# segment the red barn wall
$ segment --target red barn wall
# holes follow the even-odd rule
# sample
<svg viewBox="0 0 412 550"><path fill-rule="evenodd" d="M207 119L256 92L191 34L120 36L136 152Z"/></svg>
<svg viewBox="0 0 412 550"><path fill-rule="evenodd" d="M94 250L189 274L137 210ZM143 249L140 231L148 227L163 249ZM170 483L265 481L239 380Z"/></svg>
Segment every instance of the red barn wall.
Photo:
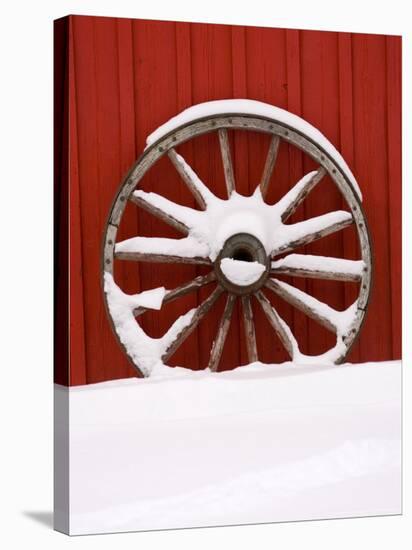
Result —
<svg viewBox="0 0 412 550"><path fill-rule="evenodd" d="M374 248L375 272L370 306L361 335L347 360L354 362L397 359L401 354L401 37L388 36L91 17L73 16L66 19L65 44L59 50L64 59L64 99L56 103L68 117L68 159L61 162L61 169L69 168L69 242L70 276L69 327L70 373L68 379L58 367L56 380L61 383L85 384L135 375L112 334L103 304L99 273L102 236L109 208L122 177L144 148L146 135L183 109L203 101L228 98L251 98L276 105L299 115L321 130L344 156L360 184ZM130 265L116 267L116 280L128 293L161 285L171 288L199 273L199 268L181 265L171 272L170 266ZM237 188L243 194L251 193L259 179L266 152L266 136L237 135L232 140ZM217 193L223 195L223 174L214 136L207 136L181 148L192 165ZM173 363L204 369L222 307L222 302L176 354ZM285 145L280 154L269 197L274 200L312 167L309 160ZM316 354L329 344L329 336L291 308L281 304L280 309L307 352ZM142 185L186 205L194 204L170 164L164 160ZM131 204L120 231L120 239L136 234L174 236L174 231ZM350 284L300 280L299 286L341 310L354 300ZM256 306L259 355L264 362L285 361L284 351ZM313 245L308 252L356 258L355 236L346 230ZM247 362L240 314L237 307L222 361L227 367ZM193 294L159 314L149 314L143 325L150 335L160 335L178 314L197 304L198 297ZM341 207L342 201L330 184L305 205L300 216L311 216Z"/></svg>

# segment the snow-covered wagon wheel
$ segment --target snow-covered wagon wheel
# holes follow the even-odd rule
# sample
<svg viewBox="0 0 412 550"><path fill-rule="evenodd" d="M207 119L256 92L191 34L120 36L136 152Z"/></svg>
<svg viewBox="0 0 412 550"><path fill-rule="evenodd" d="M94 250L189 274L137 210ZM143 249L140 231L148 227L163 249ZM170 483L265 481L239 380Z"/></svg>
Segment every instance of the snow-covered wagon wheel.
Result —
<svg viewBox="0 0 412 550"><path fill-rule="evenodd" d="M121 185L110 211L103 242L102 273L105 300L109 316L118 339L139 375L149 376L154 366L166 362L207 314L221 295L226 294L226 304L210 353L208 367L215 372L218 368L236 299L240 299L243 307L244 329L249 361L253 362L259 359L251 300L257 300L290 357L296 363L321 362L330 364L343 362L359 332L365 315L370 291L372 270L370 241L358 184L342 157L328 140L315 128L302 119L284 110L259 102L247 100L226 100L209 102L191 107L156 130L147 140L148 145ZM130 295L122 291L113 279L115 262L126 260L144 262L188 263L210 266L210 272L173 289L157 288ZM227 130L262 132L270 135L270 143L260 182L252 196L246 197L237 193ZM176 149L182 143L209 132L218 132L227 193L227 199L218 198L179 154ZM295 307L336 335L336 344L330 349L317 357L304 355L289 327L263 292L263 288ZM305 175L275 204L269 205L265 200L281 139L299 149L316 163L317 169ZM199 305L178 318L161 338L150 338L139 325L139 317L148 309L161 309L162 305L209 284L214 285L214 291ZM338 311L295 287L279 279L277 275L358 282L358 299L345 311ZM160 195L137 189L142 177L165 154L170 158L170 170L175 169L196 200L199 209L186 207L173 202ZM173 227L184 235L181 239L135 237L116 243L117 230L128 200ZM295 223L286 223L288 219L325 174L329 175L344 198L348 209L331 212ZM352 260L294 253L296 249L343 229L355 223L362 258Z"/></svg>

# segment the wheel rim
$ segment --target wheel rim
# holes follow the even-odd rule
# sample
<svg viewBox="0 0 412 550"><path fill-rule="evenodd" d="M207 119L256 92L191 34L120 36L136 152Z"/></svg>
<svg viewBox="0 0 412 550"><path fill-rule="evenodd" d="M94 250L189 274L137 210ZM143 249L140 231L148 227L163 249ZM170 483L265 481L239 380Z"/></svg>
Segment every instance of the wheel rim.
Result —
<svg viewBox="0 0 412 550"><path fill-rule="evenodd" d="M222 294L227 293L226 304L210 354L208 366L211 370L217 370L229 328L234 305L237 298L241 299L247 350L249 362L258 361L258 354L251 302L252 295L256 299L287 352L294 361L301 363L320 361L328 363L339 363L343 361L360 331L368 304L371 285L372 267L371 248L367 224L359 197L352 184L350 174L323 148L299 128L294 128L273 118L237 113L230 113L197 119L175 129L148 147L132 168L122 184L114 201L107 221L103 243L102 266L102 282L107 313L118 340L139 375L148 376L157 360L167 361L207 314ZM190 240L193 232L192 220L183 207L173 208L167 199L149 197L148 193L135 191L144 175L162 156L167 155L198 204L201 213L207 212L211 192L177 152L176 147L193 138L211 132L218 132L228 198L222 208L229 209L237 194L227 130L250 130L271 134L271 139L258 192L253 193L256 200L264 199L275 164L280 140L284 140L301 150L319 165L317 170L301 179L274 206L278 206L279 228L284 228L287 220L325 174L329 175L343 196L350 210L350 216L335 212L318 217L321 227L311 232L307 224L287 238L281 239L270 250L252 232L242 231L222 236L216 246L201 251L199 255L165 252L155 247L151 250L125 242L116 243L116 235L126 204L130 201L171 225ZM210 283L218 283L211 295L194 310L178 319L165 336L157 356L155 352L147 359L142 357L139 350L146 342L137 318L149 308L140 304L139 299L125 300L123 316L128 318L128 331L132 330L130 310L138 331L134 343L128 338L112 297L123 298L113 279L114 260L122 260L187 263L210 266L211 270L208 275L198 277L158 297L159 307L168 302ZM299 345L288 326L262 291L264 287L334 333L337 337L335 346L320 356L306 356L300 352ZM294 254L295 249L346 227L355 223L362 257L358 261L344 260L334 263L328 258L328 269L315 269L312 259L303 254ZM345 312L339 312L277 278L281 274L303 277L341 281L355 281L359 283L359 297ZM242 252L249 254L249 262L263 265L261 274L249 284L234 282L222 270L222 259L230 259ZM287 252L286 258L276 259ZM245 201L253 198L244 196Z"/></svg>

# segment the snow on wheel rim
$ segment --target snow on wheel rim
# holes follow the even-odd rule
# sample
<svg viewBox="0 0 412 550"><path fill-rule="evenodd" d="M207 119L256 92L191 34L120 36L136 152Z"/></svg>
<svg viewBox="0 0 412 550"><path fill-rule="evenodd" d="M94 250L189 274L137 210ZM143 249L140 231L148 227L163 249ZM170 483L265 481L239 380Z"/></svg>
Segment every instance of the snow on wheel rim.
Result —
<svg viewBox="0 0 412 550"><path fill-rule="evenodd" d="M166 362L207 314L223 292L227 295L226 304L210 354L208 368L217 370L228 331L235 301L242 300L246 343L250 363L259 360L251 302L252 296L260 304L270 323L292 360L297 363L339 363L343 361L360 331L369 300L372 271L371 245L366 220L362 209L360 189L352 173L333 145L315 128L299 117L273 106L250 100L221 100L193 106L164 124L148 137L146 149L125 178L114 200L105 229L102 259L102 285L107 312L117 338L139 375L149 376L155 367ZM116 284L113 277L115 260L162 262L208 265L212 269L208 275L197 277L175 289L155 288L132 295L125 294ZM250 198L237 194L227 129L263 132L272 136L260 184ZM228 199L217 198L176 150L179 145L195 137L210 132L218 133ZM335 346L319 356L307 356L302 353L292 332L261 290L267 289L337 335ZM318 169L305 175L274 205L265 204L265 197L281 140L288 142L308 155L319 165ZM161 338L150 338L141 327L137 318L149 309L161 309L163 304L209 284L217 285L209 297L197 307L180 316ZM137 189L139 182L149 169L166 154L200 207L198 210L176 204L162 196ZM346 311L338 311L276 277L283 274L301 277L359 282L359 297ZM181 239L137 237L116 243L117 230L128 200L169 224L185 236ZM284 223L327 172L347 202L350 211L336 211L292 224ZM293 253L295 249L346 227L355 223L362 257L358 261ZM245 257L245 247L247 242L256 244L250 246ZM287 257L276 259L278 255L286 253ZM237 269L245 273L235 273L233 261Z"/></svg>

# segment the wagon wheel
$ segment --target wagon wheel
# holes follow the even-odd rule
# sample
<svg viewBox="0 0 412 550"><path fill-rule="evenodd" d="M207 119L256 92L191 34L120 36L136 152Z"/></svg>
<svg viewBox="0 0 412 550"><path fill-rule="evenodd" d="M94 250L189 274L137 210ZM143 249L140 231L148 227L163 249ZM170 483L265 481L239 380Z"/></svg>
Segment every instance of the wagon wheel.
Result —
<svg viewBox="0 0 412 550"><path fill-rule="evenodd" d="M115 334L139 375L148 376L156 363L167 361L206 315L221 295L226 294L226 304L210 354L208 366L213 372L218 368L236 299L241 299L248 356L250 363L258 360L255 326L251 304L252 298L259 303L272 327L292 360L297 363L320 362L337 364L344 360L360 330L368 303L372 271L370 241L357 183L341 156L319 131L298 117L278 108L254 101L232 100L194 106L161 127L148 138L148 146L124 180L113 203L106 227L103 244L102 275L105 301ZM199 276L172 290L157 288L134 295L125 294L113 280L114 260L197 264L211 266L208 275ZM251 198L237 194L227 129L238 131L256 131L269 134L271 138L260 183ZM218 133L228 199L218 199L176 150L179 145L195 137L210 132ZM300 351L298 343L289 327L262 291L264 287L337 335L336 344L321 356L306 356ZM266 204L265 199L281 139L313 158L318 168L302 177L275 205ZM210 283L216 286L207 299L175 321L163 337L154 339L146 335L137 320L148 309L161 309L162 305ZM198 204L198 209L186 207L173 202L160 195L136 189L144 174L166 154ZM344 311L338 311L278 278L281 274L290 276L358 282L358 299ZM116 243L117 231L128 200L172 226L184 235L181 239L137 237ZM348 211L335 211L293 224L285 222L326 173L330 176L347 203ZM343 229L355 223L362 257L357 261L295 253L295 249ZM226 221L241 211L236 223Z"/></svg>

